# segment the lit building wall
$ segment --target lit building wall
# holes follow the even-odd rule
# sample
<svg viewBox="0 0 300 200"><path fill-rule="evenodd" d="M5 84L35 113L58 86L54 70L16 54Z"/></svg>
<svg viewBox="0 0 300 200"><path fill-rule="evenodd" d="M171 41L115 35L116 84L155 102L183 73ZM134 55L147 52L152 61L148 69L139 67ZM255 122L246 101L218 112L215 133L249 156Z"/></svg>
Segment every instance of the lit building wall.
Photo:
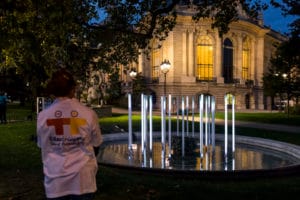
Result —
<svg viewBox="0 0 300 200"><path fill-rule="evenodd" d="M279 35L273 34L272 30L266 28L259 23L254 23L247 20L241 20L230 24L230 31L221 37L219 37L218 29L211 29L211 19L206 19L196 22L192 20L192 15L179 13L176 25L166 40L158 42L154 41L151 45L162 46L159 48L154 48L152 53L149 56L141 55L139 61L139 68L148 81L149 89L155 93L157 97L163 95L164 79L164 74L156 70L156 78L153 72L154 67L158 68L157 64L165 59L169 60L171 64L171 68L167 74L166 81L167 94L175 96L196 96L196 98L202 93L208 93L216 97L216 104L217 109L224 109L224 94L231 93L235 95L237 100L236 104L236 108L240 110L245 109L266 109L262 86L262 77L267 68L271 53L275 48L270 48L274 42L282 42L284 38ZM160 106L160 98L157 98L156 107Z"/></svg>

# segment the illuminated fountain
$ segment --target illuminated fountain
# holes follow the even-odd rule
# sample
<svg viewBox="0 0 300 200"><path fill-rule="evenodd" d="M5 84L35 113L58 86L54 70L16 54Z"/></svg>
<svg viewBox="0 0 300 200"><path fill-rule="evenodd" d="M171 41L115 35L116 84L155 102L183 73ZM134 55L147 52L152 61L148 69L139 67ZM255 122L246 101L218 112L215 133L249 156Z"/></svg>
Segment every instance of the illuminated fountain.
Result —
<svg viewBox="0 0 300 200"><path fill-rule="evenodd" d="M235 97L232 95L225 95L224 100L224 134L215 134L215 97L207 94L201 94L197 100L193 97L184 96L182 97L162 96L160 113L161 121L161 132L153 131L153 113L152 96L143 94L141 97L141 128L140 133L133 133L132 128L132 108L131 93L128 96L128 134L112 134L104 135L106 143L102 147L98 156L99 164L121 166L145 169L158 169L166 171L204 171L208 172L221 171L233 171L266 170L278 169L284 167L298 167L300 162L300 147L295 145L258 138L235 135ZM170 123L173 119L177 123ZM231 128L231 135L229 132L229 125ZM195 128L196 123L199 123L197 127Z"/></svg>

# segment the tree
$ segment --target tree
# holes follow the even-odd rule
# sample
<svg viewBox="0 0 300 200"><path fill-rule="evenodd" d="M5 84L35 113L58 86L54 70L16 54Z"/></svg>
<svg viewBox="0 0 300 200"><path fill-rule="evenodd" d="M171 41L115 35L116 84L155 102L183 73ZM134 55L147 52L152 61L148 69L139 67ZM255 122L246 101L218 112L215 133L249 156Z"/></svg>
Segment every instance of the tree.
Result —
<svg viewBox="0 0 300 200"><path fill-rule="evenodd" d="M289 115L290 100L295 99L297 104L298 99L300 95L300 82L299 57L295 56L293 52L290 52L294 49L288 49L294 46L294 45L290 43L294 41L291 39L287 41L280 44L276 51L275 55L271 59L271 63L270 67L268 71L263 78L265 95L272 97L272 105L274 105L274 97L279 94L280 100L287 100L287 107L288 105L287 111Z"/></svg>
<svg viewBox="0 0 300 200"><path fill-rule="evenodd" d="M83 24L93 18L97 17L96 12L92 9L95 8L86 1L59 1L51 0L47 1L39 0L32 1L32 0L5 0L0 2L0 24L1 28L0 30L1 36L0 40L1 58L7 57L12 59L18 68L18 73L23 75L32 88L34 96L37 95L39 86L44 84L50 72L57 68L59 60L73 67L79 74L82 70L83 64L86 60L87 53L81 48L75 48L76 45L84 46L84 35L89 33L88 29ZM73 35L77 36L75 42ZM75 54L79 57L74 59ZM4 68L3 63L1 68Z"/></svg>
<svg viewBox="0 0 300 200"><path fill-rule="evenodd" d="M121 96L121 82L119 78L119 69L118 67L113 69L115 69L115 71L114 72L110 74L109 79L109 84L106 91L109 95L107 101L110 104L117 104Z"/></svg>
<svg viewBox="0 0 300 200"><path fill-rule="evenodd" d="M218 28L220 35L227 33L229 23L238 19L238 10L239 4L251 17L256 18L259 10L265 9L265 5L259 4L260 1L240 0L216 0L212 1L200 0L189 1L185 0L170 0L166 1L146 0L59 0L1 0L0 5L0 29L1 69L7 66L3 64L4 58L8 57L16 63L18 73L23 74L27 82L35 89L44 84L49 74L58 67L59 60L77 75L82 77L89 63L97 60L96 68L100 68L109 73L114 72L118 64L125 65L137 60L141 48L146 50L151 39L164 40L176 24L176 5L194 6L197 10L193 20L209 17L214 19L213 28ZM33 95L37 95L39 91L35 91Z"/></svg>
<svg viewBox="0 0 300 200"><path fill-rule="evenodd" d="M133 108L139 108L139 107L141 104L141 95L144 93L149 93L148 89L147 91L146 79L141 73L137 73L136 77L133 79L132 84L132 96Z"/></svg>
<svg viewBox="0 0 300 200"><path fill-rule="evenodd" d="M273 6L281 8L284 15L291 15L296 16L296 19L289 25L290 29L290 36L288 40L280 44L277 48L276 54L271 60L271 66L268 73L264 77L264 85L265 89L269 92L273 90L281 94L285 94L287 99L295 98L297 104L300 96L300 48L299 50L300 42L300 2L296 0L282 0L282 4L275 0L270 0ZM270 78L275 74L279 76L275 79Z"/></svg>

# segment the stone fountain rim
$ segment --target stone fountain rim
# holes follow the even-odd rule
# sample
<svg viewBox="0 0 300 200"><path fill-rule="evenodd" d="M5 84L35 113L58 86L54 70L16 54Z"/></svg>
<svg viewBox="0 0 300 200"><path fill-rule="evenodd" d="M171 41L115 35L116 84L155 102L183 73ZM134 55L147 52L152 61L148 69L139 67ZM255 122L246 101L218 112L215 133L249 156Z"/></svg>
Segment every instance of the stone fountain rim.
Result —
<svg viewBox="0 0 300 200"><path fill-rule="evenodd" d="M269 169L256 169L242 170L214 171L209 171L205 170L201 171L195 170L162 169L154 168L146 168L134 166L130 166L118 164L107 163L99 162L98 160L99 165L111 168L116 168L134 173L141 173L145 175L149 174L162 176L183 177L197 178L220 179L248 179L252 178L277 177L300 175L300 163L287 166ZM235 139L236 143L241 144L248 144L282 152L287 153L300 161L300 146L284 142L268 139L263 138L246 136L236 135ZM128 140L128 132L120 132L122 133L103 134L103 142L122 141ZM224 134L216 133L216 140L224 140ZM136 139L140 139L140 132L135 132L132 136ZM157 138L161 136L161 132L153 132L153 138ZM232 135L228 134L229 141L231 141L231 136Z"/></svg>

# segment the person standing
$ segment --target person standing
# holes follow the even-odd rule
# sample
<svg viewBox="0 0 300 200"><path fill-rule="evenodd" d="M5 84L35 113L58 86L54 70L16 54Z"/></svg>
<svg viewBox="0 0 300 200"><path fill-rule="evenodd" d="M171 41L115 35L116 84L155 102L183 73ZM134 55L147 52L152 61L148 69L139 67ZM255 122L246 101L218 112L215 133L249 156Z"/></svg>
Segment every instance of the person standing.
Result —
<svg viewBox="0 0 300 200"><path fill-rule="evenodd" d="M7 106L7 98L6 94L2 91L0 91L0 123L2 124L6 124L7 122L6 116Z"/></svg>
<svg viewBox="0 0 300 200"><path fill-rule="evenodd" d="M54 96L54 101L50 106L43 110L38 114L37 125L37 131L38 145L41 149L44 175L44 185L47 199L64 200L82 199L86 200L93 199L97 189L96 182L96 175L98 168L94 147L99 147L102 142L102 137L97 115L93 110L81 104L78 100L74 98L75 94L76 83L70 72L65 69L61 69L53 73L52 77L47 84L47 88L48 94Z"/></svg>

